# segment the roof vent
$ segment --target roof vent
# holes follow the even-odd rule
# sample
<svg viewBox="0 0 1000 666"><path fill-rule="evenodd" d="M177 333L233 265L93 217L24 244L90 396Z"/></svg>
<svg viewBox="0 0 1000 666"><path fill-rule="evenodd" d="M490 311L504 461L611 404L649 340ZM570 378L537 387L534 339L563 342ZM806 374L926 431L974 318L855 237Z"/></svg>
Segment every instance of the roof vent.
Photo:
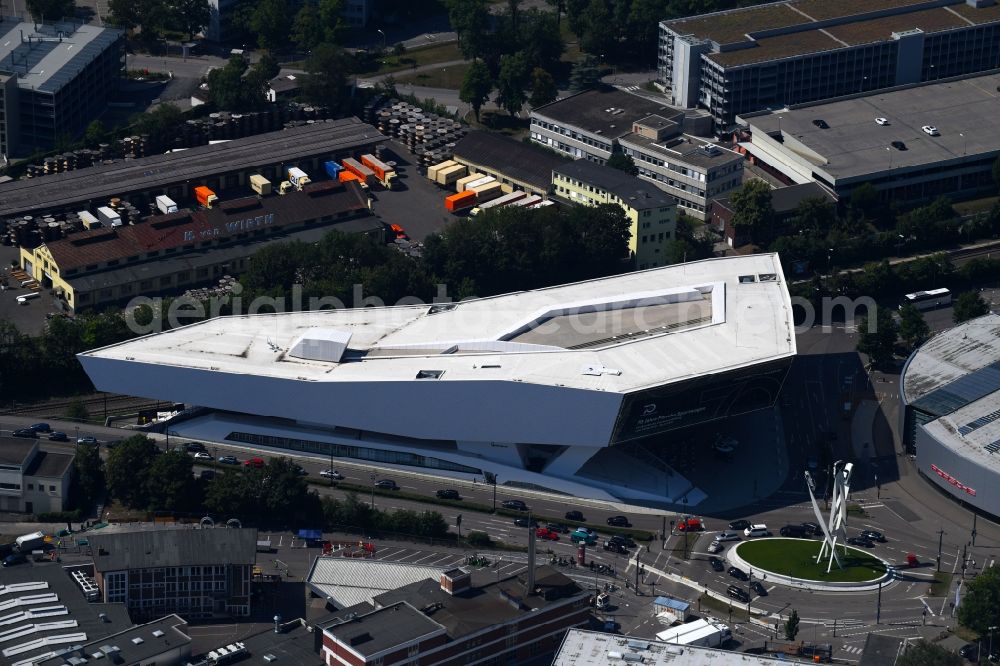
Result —
<svg viewBox="0 0 1000 666"><path fill-rule="evenodd" d="M288 354L293 357L301 359L336 363L340 361L349 343L352 336L350 332L341 330L321 328L311 328L301 335L292 345Z"/></svg>
<svg viewBox="0 0 1000 666"><path fill-rule="evenodd" d="M265 661L269 663L273 662L277 660L276 656L270 653L268 653L263 655L264 662Z"/></svg>
<svg viewBox="0 0 1000 666"><path fill-rule="evenodd" d="M136 645L140 645L144 643L144 640L140 637L137 636L132 639L131 642Z"/></svg>
<svg viewBox="0 0 1000 666"><path fill-rule="evenodd" d="M759 282L773 282L777 280L777 275L773 273L762 273L757 276Z"/></svg>
<svg viewBox="0 0 1000 666"><path fill-rule="evenodd" d="M757 281L755 275L742 275L738 277L738 279L740 284L754 283Z"/></svg>
<svg viewBox="0 0 1000 666"><path fill-rule="evenodd" d="M437 314L437 313L449 311L454 310L459 305L456 303L441 303L439 304L433 304L429 309L427 313L429 315Z"/></svg>
<svg viewBox="0 0 1000 666"><path fill-rule="evenodd" d="M620 108L618 108L613 111L612 112L613 115L619 115L623 113L624 113L624 109Z"/></svg>
<svg viewBox="0 0 1000 666"><path fill-rule="evenodd" d="M164 632L161 630L157 629L152 632L153 636L158 638L164 636Z"/></svg>
<svg viewBox="0 0 1000 666"><path fill-rule="evenodd" d="M416 379L438 379L444 374L444 370L420 370L416 375Z"/></svg>

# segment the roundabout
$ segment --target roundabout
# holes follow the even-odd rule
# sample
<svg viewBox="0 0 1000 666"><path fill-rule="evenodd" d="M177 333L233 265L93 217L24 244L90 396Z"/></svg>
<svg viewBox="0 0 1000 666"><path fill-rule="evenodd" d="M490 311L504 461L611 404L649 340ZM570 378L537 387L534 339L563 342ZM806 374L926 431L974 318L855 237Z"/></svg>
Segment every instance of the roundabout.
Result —
<svg viewBox="0 0 1000 666"><path fill-rule="evenodd" d="M828 574L826 558L816 562L822 543L814 539L778 538L764 538L739 543L729 551L727 558L733 565L750 572L753 577L770 582L799 588L852 591L875 589L889 581L892 574L892 565L862 549L838 544L836 548L842 567L834 562Z"/></svg>

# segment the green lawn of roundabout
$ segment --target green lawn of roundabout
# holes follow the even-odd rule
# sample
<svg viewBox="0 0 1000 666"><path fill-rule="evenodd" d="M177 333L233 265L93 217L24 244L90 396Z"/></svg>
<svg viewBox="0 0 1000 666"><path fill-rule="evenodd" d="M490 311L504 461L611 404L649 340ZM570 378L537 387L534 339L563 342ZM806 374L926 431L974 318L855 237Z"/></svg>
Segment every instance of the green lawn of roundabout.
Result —
<svg viewBox="0 0 1000 666"><path fill-rule="evenodd" d="M884 562L862 550L848 546L846 550L838 543L837 553L843 568L838 568L835 561L828 575L826 571L829 554L825 555L821 564L815 562L822 541L813 540L778 538L763 538L741 543L735 546L740 558L753 567L755 575L760 571L818 582L862 582L879 580L885 573L886 567Z"/></svg>

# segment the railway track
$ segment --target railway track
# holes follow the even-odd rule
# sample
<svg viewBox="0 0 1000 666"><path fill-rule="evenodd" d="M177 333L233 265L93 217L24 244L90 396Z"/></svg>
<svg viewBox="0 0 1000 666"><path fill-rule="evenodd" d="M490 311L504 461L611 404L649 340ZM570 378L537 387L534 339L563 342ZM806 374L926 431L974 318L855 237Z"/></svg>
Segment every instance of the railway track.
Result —
<svg viewBox="0 0 1000 666"><path fill-rule="evenodd" d="M83 405L91 416L103 415L106 409L108 414L170 407L172 403L160 401L152 401L146 398L142 398L117 394L91 394L93 395L48 400L40 402L19 404L15 402L12 406L4 406L0 413L14 415L27 415L64 418L67 410L71 404L78 402Z"/></svg>

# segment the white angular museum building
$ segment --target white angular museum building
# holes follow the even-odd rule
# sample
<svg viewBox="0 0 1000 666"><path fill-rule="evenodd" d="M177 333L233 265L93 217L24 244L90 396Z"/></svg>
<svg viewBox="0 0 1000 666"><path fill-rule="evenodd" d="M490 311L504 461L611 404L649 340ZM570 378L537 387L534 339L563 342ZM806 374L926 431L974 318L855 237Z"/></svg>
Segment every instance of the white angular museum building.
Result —
<svg viewBox="0 0 1000 666"><path fill-rule="evenodd" d="M257 449L394 466L461 478L497 475L501 482L564 492L583 497L696 503L705 495L677 473L668 472L658 490L629 486L628 477L639 461L623 459L614 449L624 443L772 406L796 349L791 305L778 255L759 255L711 259L537 290L451 303L220 317L80 354L80 361L98 389L204 407L199 415L169 425L171 434Z"/></svg>

